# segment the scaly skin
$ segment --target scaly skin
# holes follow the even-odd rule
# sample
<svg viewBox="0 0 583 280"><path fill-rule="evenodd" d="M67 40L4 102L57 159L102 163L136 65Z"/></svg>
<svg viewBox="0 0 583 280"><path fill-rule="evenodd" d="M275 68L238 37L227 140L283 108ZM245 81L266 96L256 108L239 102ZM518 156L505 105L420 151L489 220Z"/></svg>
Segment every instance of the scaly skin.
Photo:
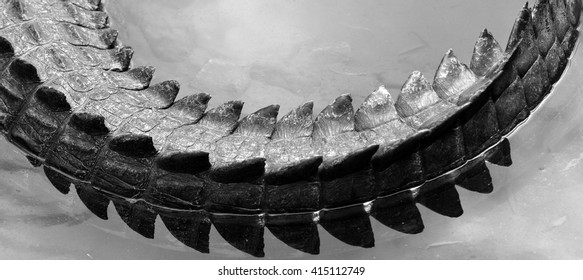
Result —
<svg viewBox="0 0 583 280"><path fill-rule="evenodd" d="M175 101L179 86L175 80L149 86L154 70L151 66L128 69L133 51L117 41L117 32L108 28L107 14L102 12L100 0L47 0L37 1L11 0L0 4L4 14L0 23L0 86L0 126L8 139L27 153L33 164L43 165L48 178L64 194L73 183L81 199L93 213L104 219L110 199L122 218L130 227L146 237L153 237L155 217L159 214L168 228L182 243L202 252L208 252L208 234L211 222L225 239L239 249L256 256L263 256L263 230L266 225L275 236L296 249L315 254L319 252L317 222L334 236L351 245L369 247L375 245L368 215L388 226L407 233L418 233L424 228L415 203L420 203L441 214L454 217L463 214L455 185L479 192L490 192L493 184L483 160L502 165L510 164L507 134L517 127L545 97L562 74L577 40L581 3L577 0L538 1L533 10L525 6L514 26L505 52L485 29L477 43L470 67L461 64L450 50L445 56L431 84L418 71L411 74L394 105L389 93L381 86L354 112L349 95L340 96L312 120L312 103L306 103L276 121L279 105L269 106L239 120L243 102L234 101L206 111L209 95L201 93Z"/></svg>

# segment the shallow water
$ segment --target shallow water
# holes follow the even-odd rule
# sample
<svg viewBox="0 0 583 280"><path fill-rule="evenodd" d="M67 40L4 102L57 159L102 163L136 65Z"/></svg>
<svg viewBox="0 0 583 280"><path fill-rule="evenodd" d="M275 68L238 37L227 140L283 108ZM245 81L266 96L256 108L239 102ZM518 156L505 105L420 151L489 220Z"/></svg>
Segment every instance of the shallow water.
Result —
<svg viewBox="0 0 583 280"><path fill-rule="evenodd" d="M286 112L305 101L314 100L316 113L340 94L350 92L357 107L367 94L383 83L394 95L412 70L420 70L430 79L445 50L452 47L461 60L468 61L476 38L485 26L504 44L523 1L470 1L464 0L432 1L273 1L179 1L129 0L107 2L106 6L124 44L133 46L136 51L134 65L153 65L157 67L156 80L177 79L182 85L181 95L204 91L213 94L211 107L232 99L245 100L244 115L272 103L282 104L281 113ZM321 252L319 256L305 255L286 246L265 230L266 258L310 258L417 259L454 258L458 259L521 258L583 258L583 248L579 239L583 234L583 131L580 121L583 117L583 53L578 49L572 64L556 89L524 126L510 137L514 164L508 168L489 165L496 190L487 196L458 189L465 214L457 220L441 216L419 205L426 231L417 235L406 235L388 228L371 219L375 235L375 248L363 249L345 245L320 228ZM73 193L64 197L52 187L40 169L31 167L20 152L2 139L0 166L0 258L187 258L251 258L225 243L213 227L210 238L211 255L201 254L177 242L158 219L154 240L146 239L129 229L110 205L109 220L103 221L91 214Z"/></svg>

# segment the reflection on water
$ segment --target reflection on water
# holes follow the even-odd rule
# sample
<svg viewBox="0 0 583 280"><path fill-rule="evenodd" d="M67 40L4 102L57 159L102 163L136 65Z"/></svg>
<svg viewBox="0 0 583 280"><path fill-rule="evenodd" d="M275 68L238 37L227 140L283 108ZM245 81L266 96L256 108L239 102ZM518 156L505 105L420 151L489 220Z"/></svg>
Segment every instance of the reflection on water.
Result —
<svg viewBox="0 0 583 280"><path fill-rule="evenodd" d="M503 44L522 1L507 4L500 1L440 1L434 4L420 1L373 1L354 3L331 1L260 1L244 4L239 1L174 1L170 4L144 0L107 3L124 42L136 48L136 64L157 65L159 79L179 79L183 86L182 95L203 90L213 94L213 105L232 98L247 101L246 113L272 103L283 104L282 113L306 100L315 100L316 112L340 93L349 92L355 96L355 104L380 84L386 84L394 94L411 70L422 70L430 77L446 49L453 46L462 60L467 61L477 34L487 26ZM371 221L376 241L373 250L346 246L321 229L321 258L581 258L583 253L578 244L583 228L580 224L583 208L580 204L583 184L580 161L583 156L583 130L580 125L583 87L578 78L583 74L582 55L579 51L570 71L550 98L526 125L511 137L514 165L508 169L490 166L495 188L491 195L481 195L458 189L466 214L458 219L448 219L419 206L426 230L418 235L406 235ZM0 257L27 258L209 258L184 246L166 230L159 218L156 222L155 241L147 240L129 229L110 205L108 211L109 221L102 221L90 214L75 195L63 196L51 187L40 170L30 168L24 157L3 141L0 147L3 154L0 164L4 175L1 181L0 202ZM265 242L267 257L278 258L315 257L302 254L284 245L266 230ZM213 228L210 233L211 258L249 257L228 245Z"/></svg>

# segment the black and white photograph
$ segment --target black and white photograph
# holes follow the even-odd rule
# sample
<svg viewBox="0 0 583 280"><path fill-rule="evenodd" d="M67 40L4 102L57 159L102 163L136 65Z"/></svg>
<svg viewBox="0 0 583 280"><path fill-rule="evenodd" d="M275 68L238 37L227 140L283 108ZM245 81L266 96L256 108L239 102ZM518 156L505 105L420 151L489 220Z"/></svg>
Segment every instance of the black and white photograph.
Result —
<svg viewBox="0 0 583 280"><path fill-rule="evenodd" d="M348 276L361 279L384 275L382 267L400 265L372 260L581 260L583 256L583 60L579 40L582 4L580 0L439 0L7 0L0 1L0 131L0 260L185 260L217 278L277 276L290 260L288 279L327 276ZM273 269L244 269L262 264Z"/></svg>

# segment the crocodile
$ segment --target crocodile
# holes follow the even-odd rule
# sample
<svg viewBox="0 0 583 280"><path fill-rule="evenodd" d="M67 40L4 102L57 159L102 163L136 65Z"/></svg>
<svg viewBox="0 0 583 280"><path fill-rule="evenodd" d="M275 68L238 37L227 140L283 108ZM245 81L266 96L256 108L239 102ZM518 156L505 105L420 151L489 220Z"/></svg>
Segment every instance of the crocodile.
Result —
<svg viewBox="0 0 583 280"><path fill-rule="evenodd" d="M34 166L42 167L47 177L57 190L67 195L72 186L85 206L99 218L106 219L110 201L128 227L147 238L154 238L154 222L159 217L172 235L185 245L203 253L209 253L209 233L212 225L231 246L253 256L264 257L263 235L266 227L278 239L293 248L309 254L319 254L318 225L344 243L365 248L375 246L370 217L395 230L410 234L422 233L424 225L416 203L444 216L459 217L463 212L456 186L480 193L492 193L493 187L486 161L503 167L512 164L508 137L550 93L565 70L578 39L581 5L580 0L539 0L532 8L526 3L515 22L505 49L501 47L488 30L484 29L477 40L469 67L459 61L451 50L445 54L431 83L419 72L412 72L395 101L383 86L372 92L355 111L349 94L338 97L313 119L313 103L305 103L278 119L279 105L270 105L240 119L243 101L232 101L207 110L210 94L199 93L176 100L180 85L174 79L151 85L154 67L130 67L133 51L119 41L100 0L7 0L1 2L0 42L0 127L7 140L22 150Z"/></svg>

